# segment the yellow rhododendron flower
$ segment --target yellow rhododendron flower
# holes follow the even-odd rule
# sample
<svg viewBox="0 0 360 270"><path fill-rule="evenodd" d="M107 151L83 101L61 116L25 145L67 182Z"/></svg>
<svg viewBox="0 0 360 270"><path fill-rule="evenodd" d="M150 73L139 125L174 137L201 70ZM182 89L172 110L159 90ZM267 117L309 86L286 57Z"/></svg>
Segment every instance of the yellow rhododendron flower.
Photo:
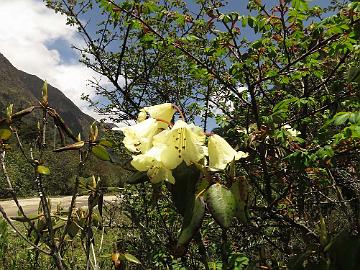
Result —
<svg viewBox="0 0 360 270"><path fill-rule="evenodd" d="M154 147L153 147L148 151L144 154L136 155L138 156L133 156L133 160L131 162L132 166L139 171L147 171L147 175L148 175L152 183L158 183L165 180L171 183L175 183L175 180L172 174L170 169L166 168L161 160L162 153L167 150L165 145L159 145Z"/></svg>
<svg viewBox="0 0 360 270"><path fill-rule="evenodd" d="M178 120L170 130L165 130L155 136L153 142L154 146L161 145L165 145L167 146L166 150L161 153L161 161L166 167L170 169L175 169L183 160L188 166L194 163L198 163L205 155L205 152L203 148L203 144L205 140L205 136L201 130L201 134L199 131L200 128L193 125L189 125L182 120Z"/></svg>
<svg viewBox="0 0 360 270"><path fill-rule="evenodd" d="M193 124L188 124L182 120L177 120L173 126L169 126L169 123L172 119L176 110L171 103L163 104L144 108L139 112L137 124L122 129L125 136L123 142L126 148L133 152L139 154L134 156L131 163L133 167L139 171L146 172L152 183L158 183L165 180L174 184L175 180L172 174L172 170L179 166L183 161L188 166L194 164L208 169L214 171L224 170L228 164L234 160L247 157L249 155L241 151L236 151L221 137L217 135L211 135L208 141L208 146L205 146L206 136L201 128ZM284 127L290 134L294 131L290 128ZM209 164L207 164L207 160L205 156L209 156Z"/></svg>
<svg viewBox="0 0 360 270"><path fill-rule="evenodd" d="M150 117L156 119L164 120L166 122L171 122L175 112L176 112L175 108L174 107L171 103L163 103L165 104L161 104L148 107L145 107L142 109L148 113L149 113ZM164 129L168 127L168 124L161 122L163 123L159 123L159 126Z"/></svg>
<svg viewBox="0 0 360 270"><path fill-rule="evenodd" d="M153 136L159 132L159 127L158 123L155 119L149 118L139 123L129 127L125 127L121 129L125 136L123 142L125 146L128 150L132 152L139 153L139 152L144 153L152 147Z"/></svg>
<svg viewBox="0 0 360 270"><path fill-rule="evenodd" d="M245 158L249 154L241 151L236 151L227 143L225 139L224 139L218 135L212 135L209 139L208 145L209 165L210 170L214 171L223 170L226 168L227 164L234 160L238 160L241 158Z"/></svg>

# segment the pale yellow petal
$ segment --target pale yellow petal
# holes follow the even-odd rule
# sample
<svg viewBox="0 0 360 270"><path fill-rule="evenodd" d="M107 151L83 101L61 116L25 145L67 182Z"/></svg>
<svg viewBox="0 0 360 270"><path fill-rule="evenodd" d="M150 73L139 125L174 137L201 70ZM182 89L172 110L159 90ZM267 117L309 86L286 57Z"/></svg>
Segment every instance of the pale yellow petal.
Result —
<svg viewBox="0 0 360 270"><path fill-rule="evenodd" d="M159 156L161 161L164 165L166 167L170 169L173 169L177 167L182 161L182 159L178 151L175 147L174 143L176 142L176 138L173 137L177 134L170 130L164 130L158 134L154 136L153 141L153 143L154 147L158 147L162 150L160 155Z"/></svg>
<svg viewBox="0 0 360 270"><path fill-rule="evenodd" d="M171 183L175 183L175 180L173 176L172 175L171 170L168 169L164 167L155 167L157 166L153 167L148 171L148 175L150 179L151 182L155 184L163 181L167 181Z"/></svg>
<svg viewBox="0 0 360 270"><path fill-rule="evenodd" d="M171 103L163 103L165 104L161 104L153 106L143 108L143 110L147 112L152 118L156 119L163 120L166 122L171 122L174 114L176 111ZM160 122L159 124L161 128L165 128L164 129L168 127L168 124L164 123L165 122Z"/></svg>
<svg viewBox="0 0 360 270"><path fill-rule="evenodd" d="M240 151L238 152L233 149L223 138L217 135L213 135L209 138L208 147L209 161L209 165L210 169L214 171L223 170L225 169L228 163L235 159L236 160L246 157L248 155L245 153Z"/></svg>
<svg viewBox="0 0 360 270"><path fill-rule="evenodd" d="M170 169L166 167L164 163L161 160L162 153L167 151L167 145L158 145L153 147L148 151L144 154L133 156L132 164L134 168L140 171L146 171L149 178L152 183L158 183L162 181L167 181L174 184L175 180L173 176Z"/></svg>
<svg viewBox="0 0 360 270"><path fill-rule="evenodd" d="M239 159L248 157L250 155L246 152L241 151L237 151L237 153L235 157L235 160L239 160Z"/></svg>
<svg viewBox="0 0 360 270"><path fill-rule="evenodd" d="M175 179L172 174L172 171L168 169L164 169L165 171L165 180L170 183L173 184L175 184Z"/></svg>
<svg viewBox="0 0 360 270"><path fill-rule="evenodd" d="M156 145L167 144L168 140L171 138L172 134L170 130L164 130L154 136L153 139L153 143L154 147Z"/></svg>
<svg viewBox="0 0 360 270"><path fill-rule="evenodd" d="M182 120L177 120L172 128L172 130L175 130L181 128L189 128L189 125L185 122Z"/></svg>
<svg viewBox="0 0 360 270"><path fill-rule="evenodd" d="M288 125L284 125L283 127L291 137L296 137L301 134L301 132L293 128L290 125L286 124Z"/></svg>
<svg viewBox="0 0 360 270"><path fill-rule="evenodd" d="M141 109L138 115L137 120L138 123L145 121L147 117L147 114L145 110L143 109Z"/></svg>
<svg viewBox="0 0 360 270"><path fill-rule="evenodd" d="M197 126L192 123L190 125L189 123L189 128L190 128L194 135L195 137L196 135L196 140L200 142L202 144L206 143L205 142L206 137L204 132L203 129L198 126Z"/></svg>
<svg viewBox="0 0 360 270"><path fill-rule="evenodd" d="M121 129L125 136L123 142L125 146L129 151L136 152L140 152L145 153L152 145L152 139L154 135L158 132L159 128L158 123L155 119L149 118L149 119L129 127L125 127Z"/></svg>
<svg viewBox="0 0 360 270"><path fill-rule="evenodd" d="M167 150L162 153L161 158L162 163L168 168L170 169L174 169L179 165L181 164L183 160L183 156L179 153L177 149L176 150L173 146L169 146Z"/></svg>
<svg viewBox="0 0 360 270"><path fill-rule="evenodd" d="M194 133L190 130L186 130L186 138L187 138L185 146L186 147L182 152L184 161L185 161L188 166L194 163L196 163L200 161L205 155L204 149L201 144L201 141L197 140L199 139L199 135Z"/></svg>
<svg viewBox="0 0 360 270"><path fill-rule="evenodd" d="M190 126L182 120L178 120L174 125L171 130L165 130L155 136L154 135L153 145L165 144L168 148L161 154L161 160L167 168L172 169L176 168L183 160L188 165L196 163L204 157L205 153L203 147L203 133L199 134L197 128L193 133L194 127Z"/></svg>
<svg viewBox="0 0 360 270"><path fill-rule="evenodd" d="M152 157L148 156L145 154L140 154L142 155L133 156L133 158L131 162L131 164L136 170L141 171L147 171L153 164L154 160Z"/></svg>

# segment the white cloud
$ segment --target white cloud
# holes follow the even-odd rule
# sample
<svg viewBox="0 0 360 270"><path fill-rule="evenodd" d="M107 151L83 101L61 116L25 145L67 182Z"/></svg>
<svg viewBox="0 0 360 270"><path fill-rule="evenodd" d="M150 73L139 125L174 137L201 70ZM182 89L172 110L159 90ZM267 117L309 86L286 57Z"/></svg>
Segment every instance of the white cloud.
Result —
<svg viewBox="0 0 360 270"><path fill-rule="evenodd" d="M61 55L60 51L55 49L49 49L47 45L52 43L56 49L56 42L61 41L70 47L71 44L83 44L83 42L77 33L76 28L66 25L66 17L56 13L47 8L41 0L0 0L0 52L17 68L46 80L52 85L59 89L86 113L96 118L100 118L97 114L87 107L87 102L80 99L82 93L88 94L90 97L94 97L94 90L88 84L87 80L94 78L99 78L99 75L78 62L76 58L71 61L64 61L64 55Z"/></svg>

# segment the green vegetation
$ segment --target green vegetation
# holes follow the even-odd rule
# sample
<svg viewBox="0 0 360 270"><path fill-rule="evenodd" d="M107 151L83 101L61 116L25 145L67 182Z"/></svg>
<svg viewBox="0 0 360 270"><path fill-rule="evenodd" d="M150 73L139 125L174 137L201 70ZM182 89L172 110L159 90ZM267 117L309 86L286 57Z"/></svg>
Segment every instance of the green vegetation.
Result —
<svg viewBox="0 0 360 270"><path fill-rule="evenodd" d="M108 269L112 263L114 269L322 269L327 270L358 269L360 255L359 167L360 117L359 65L360 51L360 1L333 1L325 8L313 5L304 0L281 0L273 7L264 1L249 0L247 14L229 12L225 2L216 0L199 0L194 3L175 0L153 1L135 1L92 0L86 1L46 0L47 6L67 16L68 24L77 26L87 45L79 49L84 64L108 78L113 86L106 88L95 82L94 86L102 97L108 100L108 106L96 109L117 117L115 121L132 120L137 123L119 133L100 134L96 123L90 126L88 135L76 136L51 106L50 92L43 88L39 106L21 111L5 105L0 123L1 174L9 194L16 198L16 186L11 186L24 174L29 175L29 184L41 198L41 206L35 217L20 216L16 218L22 228L22 240L14 240L6 225L0 224L0 256L4 265L20 265L23 258L3 259L15 241L32 248L22 252L28 260L47 268L68 269ZM46 198L47 190L63 188L62 176L74 179L71 188L74 199L80 191L89 195L87 208L51 211ZM119 192L121 202L105 209L103 199L113 181L106 183L99 178L101 169L91 164L107 164L119 168L124 189ZM33 123L34 137L22 145L16 134L18 122L33 114L33 110L38 112L39 124ZM68 140L55 141L52 154L48 146L47 123L51 119L57 124L59 133ZM101 12L96 31L88 29L95 25L83 24L93 12ZM77 154L77 162L64 162L64 168L52 156L65 158ZM10 168L20 157L27 166ZM219 127L208 133L214 119ZM246 38L243 32L252 33L252 41ZM201 128L190 125L194 120Z"/></svg>

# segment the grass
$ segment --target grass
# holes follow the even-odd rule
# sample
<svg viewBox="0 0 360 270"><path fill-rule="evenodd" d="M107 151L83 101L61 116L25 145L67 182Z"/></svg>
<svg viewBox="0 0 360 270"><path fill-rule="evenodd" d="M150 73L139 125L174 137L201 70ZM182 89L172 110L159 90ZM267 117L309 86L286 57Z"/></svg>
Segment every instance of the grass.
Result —
<svg viewBox="0 0 360 270"><path fill-rule="evenodd" d="M0 269L12 270L19 269L25 270L42 269L55 269L54 263L51 257L45 254L39 252L35 249L30 247L28 243L18 236L4 220L0 218ZM101 269L112 269L111 255L113 250L113 243L117 241L116 236L120 233L119 229L104 227L99 229L94 228L94 252L96 255L97 262ZM80 231L74 238L67 236L66 241L66 246L63 258L66 265L73 270L84 269L86 260L83 243L84 243L84 233ZM14 222L21 232L34 241L35 237L34 233L28 234L28 228L22 223L18 222ZM104 216L109 215L109 212L105 212ZM45 249L44 243L41 247ZM43 237L47 237L45 233Z"/></svg>

